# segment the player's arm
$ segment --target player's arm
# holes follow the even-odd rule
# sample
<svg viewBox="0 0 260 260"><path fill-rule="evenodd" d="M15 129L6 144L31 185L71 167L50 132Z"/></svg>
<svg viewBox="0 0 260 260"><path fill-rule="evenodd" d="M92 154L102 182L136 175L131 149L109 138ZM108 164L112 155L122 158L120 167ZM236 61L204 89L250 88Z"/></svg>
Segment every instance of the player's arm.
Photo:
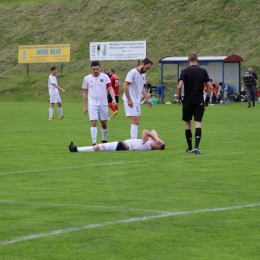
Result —
<svg viewBox="0 0 260 260"><path fill-rule="evenodd" d="M115 95L115 93L113 89L111 85L109 88L108 86L108 91L112 98L112 103L115 107L116 104Z"/></svg>
<svg viewBox="0 0 260 260"><path fill-rule="evenodd" d="M182 92L182 88L184 84L184 81L182 80L180 80L177 88L178 101L179 105L182 101L182 97L181 96Z"/></svg>
<svg viewBox="0 0 260 260"><path fill-rule="evenodd" d="M150 139L154 140L157 144L162 144L164 143L159 137L156 131L154 130L149 131L145 129L144 129L142 133L142 139L143 143L144 143Z"/></svg>
<svg viewBox="0 0 260 260"><path fill-rule="evenodd" d="M126 81L125 81L123 85L124 92L128 101L128 105L131 107L133 107L133 103L130 96L129 91L129 85L132 83L130 83Z"/></svg>
<svg viewBox="0 0 260 260"><path fill-rule="evenodd" d="M60 90L65 93L66 91L60 87L55 83L51 84L56 88Z"/></svg>
<svg viewBox="0 0 260 260"><path fill-rule="evenodd" d="M205 84L207 84L207 94L204 104L205 107L207 107L210 100L211 92L213 87L212 86L211 82L209 81Z"/></svg>
<svg viewBox="0 0 260 260"><path fill-rule="evenodd" d="M88 89L83 89L82 97L83 107L83 112L86 114L88 114L88 110L86 105L86 101L88 97Z"/></svg>
<svg viewBox="0 0 260 260"><path fill-rule="evenodd" d="M149 97L147 92L146 91L144 87L143 86L142 94L145 98L145 99L147 102L150 108L151 106L152 108L152 103L150 97Z"/></svg>

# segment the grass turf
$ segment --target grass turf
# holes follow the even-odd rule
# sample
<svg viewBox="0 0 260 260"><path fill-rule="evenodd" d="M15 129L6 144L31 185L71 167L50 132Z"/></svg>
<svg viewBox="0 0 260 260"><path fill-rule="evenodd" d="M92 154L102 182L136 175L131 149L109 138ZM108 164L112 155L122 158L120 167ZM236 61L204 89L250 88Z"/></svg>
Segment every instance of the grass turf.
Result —
<svg viewBox="0 0 260 260"><path fill-rule="evenodd" d="M247 109L247 103L232 103L207 107L203 122L201 148L202 155L186 154L186 143L184 135L184 125L181 119L181 105L155 105L151 110L143 104L139 136L142 128L155 129L166 144L166 151L127 152L69 153L68 148L69 141L74 141L77 146L91 145L88 117L84 116L80 102L64 102L63 106L65 121L48 121L48 102L2 103L0 114L1 119L0 210L0 249L1 259L217 259L258 259L259 255L259 168L258 164L259 144L257 134L260 103L254 108ZM119 115L109 121L108 141L129 139L130 120L125 118L122 104L120 104ZM56 106L54 117L58 118Z"/></svg>

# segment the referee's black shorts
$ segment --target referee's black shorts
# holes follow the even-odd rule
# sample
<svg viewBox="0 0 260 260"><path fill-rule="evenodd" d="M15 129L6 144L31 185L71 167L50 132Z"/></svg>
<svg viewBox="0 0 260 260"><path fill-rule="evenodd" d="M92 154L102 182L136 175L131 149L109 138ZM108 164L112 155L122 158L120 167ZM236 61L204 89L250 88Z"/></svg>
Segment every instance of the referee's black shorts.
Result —
<svg viewBox="0 0 260 260"><path fill-rule="evenodd" d="M108 94L108 103L112 103L112 98L110 94ZM115 96L115 99L118 104L119 98L119 96Z"/></svg>
<svg viewBox="0 0 260 260"><path fill-rule="evenodd" d="M204 100L203 96L185 96L182 103L183 103L183 107L182 109L183 113L182 118L183 121L187 122L191 121L193 116L194 116L194 121L201 122L204 114Z"/></svg>

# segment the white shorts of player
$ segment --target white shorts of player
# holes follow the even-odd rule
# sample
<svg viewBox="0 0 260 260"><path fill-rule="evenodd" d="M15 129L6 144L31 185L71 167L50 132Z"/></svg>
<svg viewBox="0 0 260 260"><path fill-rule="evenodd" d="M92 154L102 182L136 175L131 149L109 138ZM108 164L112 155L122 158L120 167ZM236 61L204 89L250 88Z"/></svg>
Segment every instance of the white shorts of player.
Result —
<svg viewBox="0 0 260 260"><path fill-rule="evenodd" d="M129 106L127 101L124 101L124 106L126 117L136 116L140 116L141 112L141 108L140 103L133 103L133 107L131 107Z"/></svg>
<svg viewBox="0 0 260 260"><path fill-rule="evenodd" d="M90 120L96 120L100 119L102 121L110 120L110 118L108 112L108 106L106 105L89 105L88 108L88 112Z"/></svg>
<svg viewBox="0 0 260 260"><path fill-rule="evenodd" d="M99 144L99 150L102 151L116 151L116 150L118 143L119 142L114 141L116 142L112 142L101 144Z"/></svg>
<svg viewBox="0 0 260 260"><path fill-rule="evenodd" d="M61 99L59 94L54 94L50 95L50 103L61 103Z"/></svg>

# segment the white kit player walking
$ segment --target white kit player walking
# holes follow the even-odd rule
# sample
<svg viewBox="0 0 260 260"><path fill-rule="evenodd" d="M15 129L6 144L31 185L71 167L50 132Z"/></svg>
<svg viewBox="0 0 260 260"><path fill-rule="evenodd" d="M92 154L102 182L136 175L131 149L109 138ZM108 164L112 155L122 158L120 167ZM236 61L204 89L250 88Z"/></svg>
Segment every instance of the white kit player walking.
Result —
<svg viewBox="0 0 260 260"><path fill-rule="evenodd" d="M145 73L152 67L153 63L149 58L145 58L138 67L129 71L126 77L125 81L123 85L124 93L123 97L125 113L127 117L131 118L131 124L130 135L132 139L138 138L138 129L140 118L141 110L140 101L143 95L147 102L150 108L152 107L152 103L147 93L144 88L146 81L146 77Z"/></svg>
<svg viewBox="0 0 260 260"><path fill-rule="evenodd" d="M123 151L127 150L134 151L138 151L159 150L164 150L165 146L164 142L160 139L156 131L154 130L149 131L145 129L142 134L142 139L132 139L126 140L119 142L113 142L102 144L97 144L93 146L91 146L79 147L75 146L73 142L70 143L69 148L70 152L86 152L107 151Z"/></svg>
<svg viewBox="0 0 260 260"><path fill-rule="evenodd" d="M108 107L107 91L109 92L112 98L112 104L116 107L115 94L111 84L109 77L105 74L100 72L100 63L97 61L92 61L91 66L92 74L87 75L84 79L82 87L83 91L83 111L86 115L89 114L89 118L91 122L91 127L90 131L93 145L97 144L97 125L98 119L100 119L101 125L102 139L102 143L107 143L106 139L108 130L107 125L107 120L109 120ZM86 102L88 99L88 109L86 103Z"/></svg>
<svg viewBox="0 0 260 260"><path fill-rule="evenodd" d="M57 104L58 106L59 120L64 120L65 118L63 117L62 110L62 106L61 99L59 93L59 89L63 92L65 93L66 91L60 87L58 85L57 80L55 74L56 76L57 71L56 67L52 67L50 68L51 74L49 75L48 82L48 87L50 99L49 114L49 120L54 120L53 113L54 104L58 103Z"/></svg>

